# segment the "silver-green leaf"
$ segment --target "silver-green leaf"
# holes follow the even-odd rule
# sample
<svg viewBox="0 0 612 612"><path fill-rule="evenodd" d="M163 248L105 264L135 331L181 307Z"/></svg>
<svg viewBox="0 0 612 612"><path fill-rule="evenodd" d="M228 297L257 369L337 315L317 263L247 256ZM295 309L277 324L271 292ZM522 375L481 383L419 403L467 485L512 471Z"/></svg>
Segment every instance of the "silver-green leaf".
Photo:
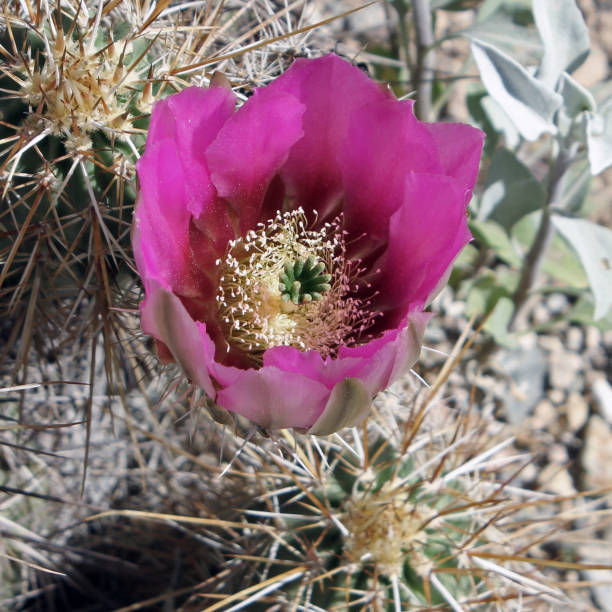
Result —
<svg viewBox="0 0 612 612"><path fill-rule="evenodd" d="M503 10L499 10L485 19L479 19L460 33L467 38L489 44L503 51L511 54L520 53L520 57L541 57L543 50L541 41L534 30L525 26L517 25L513 19L513 15Z"/></svg>
<svg viewBox="0 0 612 612"><path fill-rule="evenodd" d="M556 228L571 245L578 255L587 275L595 300L595 320L602 318L612 309L612 230L583 219L573 218L556 215L552 219Z"/></svg>
<svg viewBox="0 0 612 612"><path fill-rule="evenodd" d="M533 11L535 22L544 45L544 54L538 76L547 85L554 88L559 78L564 71L571 72L583 63L589 53L590 45L588 30L581 12L577 6L575 0L533 0Z"/></svg>
<svg viewBox="0 0 612 612"><path fill-rule="evenodd" d="M498 149L493 156L485 188L481 197L478 219L489 219L495 221L508 230L523 216L543 207L546 199L546 193L540 182L535 178L527 167L510 151L506 149Z"/></svg>
<svg viewBox="0 0 612 612"><path fill-rule="evenodd" d="M564 108L566 112L570 117L574 118L584 111L592 111L595 107L595 101L590 92L565 72L562 74L558 89L564 100Z"/></svg>
<svg viewBox="0 0 612 612"><path fill-rule="evenodd" d="M597 175L612 164L612 96L599 106L597 113L589 113L587 120L587 136L588 156L591 167L591 171L593 175Z"/></svg>
<svg viewBox="0 0 612 612"><path fill-rule="evenodd" d="M514 59L492 46L483 42L473 41L471 47L484 84L488 92L500 105L512 120L514 124L523 137L531 141L535 140L545 133L555 134L557 130L552 118L563 103L562 97L533 76Z"/></svg>
<svg viewBox="0 0 612 612"><path fill-rule="evenodd" d="M499 104L489 95L485 95L481 100L481 106L489 119L495 130L503 135L505 145L510 149L514 149L520 145L520 135L512 120Z"/></svg>

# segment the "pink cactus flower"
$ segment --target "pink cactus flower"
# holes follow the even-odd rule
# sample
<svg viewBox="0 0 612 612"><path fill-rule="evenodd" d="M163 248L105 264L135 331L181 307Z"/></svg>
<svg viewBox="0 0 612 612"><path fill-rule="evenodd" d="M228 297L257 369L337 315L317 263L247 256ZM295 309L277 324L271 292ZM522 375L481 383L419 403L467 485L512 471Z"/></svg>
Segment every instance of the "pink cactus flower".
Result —
<svg viewBox="0 0 612 612"><path fill-rule="evenodd" d="M323 436L363 421L374 396L406 373L418 357L429 314L423 310L446 281L451 264L470 237L465 212L477 175L483 139L482 132L464 124L422 123L413 116L412 101L401 101L350 63L332 54L318 59L299 59L277 80L257 90L236 112L233 92L223 87L189 88L155 104L144 154L137 165L140 187L133 230L133 247L146 295L141 307L142 329L156 339L160 360L179 362L193 384L200 386L221 408L244 416L266 429L295 428Z"/></svg>

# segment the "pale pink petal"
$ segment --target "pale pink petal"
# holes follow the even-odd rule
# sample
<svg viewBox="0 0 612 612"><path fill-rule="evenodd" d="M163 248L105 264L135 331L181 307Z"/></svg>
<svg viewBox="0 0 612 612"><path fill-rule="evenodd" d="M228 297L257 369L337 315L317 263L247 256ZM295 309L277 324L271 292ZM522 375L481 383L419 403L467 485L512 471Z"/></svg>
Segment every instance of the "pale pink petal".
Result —
<svg viewBox="0 0 612 612"><path fill-rule="evenodd" d="M344 428L360 425L370 412L372 400L370 393L359 378L346 378L335 385L323 411L309 430L308 433L315 435L330 435Z"/></svg>
<svg viewBox="0 0 612 612"><path fill-rule="evenodd" d="M204 342L198 326L188 313L178 297L158 283L149 280L147 284L147 297L141 305L141 324L144 332L163 342L174 358L181 366L192 381L199 386L211 397L215 398L215 390L207 368L207 363L212 357L211 352L214 348L211 341L209 345Z"/></svg>
<svg viewBox="0 0 612 612"><path fill-rule="evenodd" d="M315 350L302 351L297 348L289 346L276 346L268 349L264 354L264 366L273 366L287 372L300 373L325 385L328 389L332 389L339 381L358 374L363 365L361 358L334 359L330 358L323 359L320 353Z"/></svg>
<svg viewBox="0 0 612 612"><path fill-rule="evenodd" d="M329 390L324 385L301 374L284 371L272 366L255 369L243 370L233 383L218 393L217 404L228 410L246 417L264 428L271 429L292 428L307 429L314 423L323 411L330 394Z"/></svg>
<svg viewBox="0 0 612 612"><path fill-rule="evenodd" d="M323 359L317 351L301 351L293 347L280 346L268 349L264 354L264 365L277 368L282 371L304 375L324 385L330 389L346 378L357 378L361 379L372 397L407 372L416 361L420 352L425 326L431 317L430 313L416 312L408 315L398 329L387 330L379 337L365 344L354 347L341 347L337 359Z"/></svg>

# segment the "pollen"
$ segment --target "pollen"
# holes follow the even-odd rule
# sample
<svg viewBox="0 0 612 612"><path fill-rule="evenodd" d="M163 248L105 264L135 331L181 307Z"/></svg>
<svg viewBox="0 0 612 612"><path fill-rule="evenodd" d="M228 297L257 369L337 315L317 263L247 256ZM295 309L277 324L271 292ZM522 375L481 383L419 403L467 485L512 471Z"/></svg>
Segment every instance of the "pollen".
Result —
<svg viewBox="0 0 612 612"><path fill-rule="evenodd" d="M361 271L360 262L347 258L342 216L315 229L310 228L303 210L299 208L287 213L278 212L274 218L260 224L243 237L230 242L225 259L217 261L220 281L216 298L220 317L225 327L228 346L240 349L256 363L261 363L264 350L276 346L292 346L302 350L317 350L323 357L336 356L339 346L360 344L377 315L370 310L370 300L356 297L355 292Z"/></svg>

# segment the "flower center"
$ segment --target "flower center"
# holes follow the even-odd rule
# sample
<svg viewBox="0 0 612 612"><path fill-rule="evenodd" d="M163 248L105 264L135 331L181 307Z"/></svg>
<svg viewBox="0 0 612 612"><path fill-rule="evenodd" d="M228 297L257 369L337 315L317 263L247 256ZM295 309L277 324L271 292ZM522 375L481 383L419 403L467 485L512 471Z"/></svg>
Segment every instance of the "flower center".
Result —
<svg viewBox="0 0 612 612"><path fill-rule="evenodd" d="M280 276L280 284L279 288L283 300L287 302L290 301L297 305L306 302L306 303L321 299L324 293L330 290L332 286L328 283L332 280L332 275L325 273L325 264L322 262L316 262L314 257L311 255L305 260L300 258L296 259L294 263L289 262L285 262L284 269Z"/></svg>
<svg viewBox="0 0 612 612"><path fill-rule="evenodd" d="M317 230L309 229L302 208L286 213L279 213L266 223L261 223L244 237L231 241L225 259L216 261L220 270L218 291L216 297L220 318L224 325L227 345L240 349L256 363L261 363L264 350L276 346L293 346L303 350L316 350L324 356L335 355L340 345L353 345L360 340L363 332L370 326L376 315L369 310L369 299L356 298L354 294L360 272L359 262L347 260L341 216Z"/></svg>

